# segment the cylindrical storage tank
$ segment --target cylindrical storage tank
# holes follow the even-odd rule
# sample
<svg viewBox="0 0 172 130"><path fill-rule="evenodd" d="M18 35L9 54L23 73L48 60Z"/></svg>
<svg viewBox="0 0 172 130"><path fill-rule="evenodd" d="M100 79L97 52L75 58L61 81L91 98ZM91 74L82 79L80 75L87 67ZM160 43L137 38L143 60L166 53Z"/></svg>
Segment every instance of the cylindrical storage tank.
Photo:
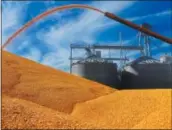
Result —
<svg viewBox="0 0 172 130"><path fill-rule="evenodd" d="M168 64L157 62L152 62L153 60L148 59L147 62L144 58L144 60L137 60L140 62L135 62L125 67L123 71L122 70L121 83L121 88L127 89L136 88L151 88L172 88L172 64Z"/></svg>
<svg viewBox="0 0 172 130"><path fill-rule="evenodd" d="M118 79L117 68L117 64L112 63L108 63L102 62L104 63L98 62L85 62L83 63L77 63L73 65L72 66L72 74L80 76L86 78L90 80L93 80L100 83L114 87L117 85L118 85Z"/></svg>

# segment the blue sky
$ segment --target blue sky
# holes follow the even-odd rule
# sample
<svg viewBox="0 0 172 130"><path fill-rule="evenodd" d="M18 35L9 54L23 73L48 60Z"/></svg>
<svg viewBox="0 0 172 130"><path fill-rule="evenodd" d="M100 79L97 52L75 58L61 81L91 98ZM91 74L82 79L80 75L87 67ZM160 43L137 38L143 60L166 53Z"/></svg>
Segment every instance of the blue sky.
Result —
<svg viewBox="0 0 172 130"><path fill-rule="evenodd" d="M129 45L138 45L137 40L138 40L136 36L138 32L126 26L107 18L100 14L93 11L82 9L71 9L58 12L46 17L27 29L27 30L13 40L11 44L5 49L8 51L23 57L33 60L42 64L66 71L69 71L69 59L70 52L69 43L83 42L93 44L119 44L119 32L122 32L122 39L124 44ZM152 25L152 30L160 34L168 37L172 37L172 1L103 1L60 1L62 2L54 1L43 2L41 1L20 1L16 2L8 1L2 1L2 38L3 44L7 39L11 35L18 29L27 22L36 16L45 11L54 7L70 4L86 4L100 9L106 11L113 13L121 17L129 20L137 24L141 24L146 22ZM159 57L165 53L170 55L172 50L172 46L154 38L151 38L151 48L153 57L159 59ZM133 52L129 51L126 54L129 59L132 60L140 56L140 53L136 51ZM112 53L115 57L119 57L120 53L118 50ZM76 51L75 55L81 56L83 53L79 51ZM103 54L105 56L109 53L105 51Z"/></svg>

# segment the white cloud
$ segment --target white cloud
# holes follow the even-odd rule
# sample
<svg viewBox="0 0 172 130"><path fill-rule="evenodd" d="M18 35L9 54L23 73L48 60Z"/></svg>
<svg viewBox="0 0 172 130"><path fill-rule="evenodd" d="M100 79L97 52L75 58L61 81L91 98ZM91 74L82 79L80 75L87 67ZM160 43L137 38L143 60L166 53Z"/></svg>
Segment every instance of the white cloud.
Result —
<svg viewBox="0 0 172 130"><path fill-rule="evenodd" d="M30 44L30 42L29 41L25 41L17 48L18 50L19 51L20 51L25 48L29 46Z"/></svg>
<svg viewBox="0 0 172 130"><path fill-rule="evenodd" d="M7 1L3 1L2 4L2 43L4 43L10 35L11 35L18 29L19 29L20 26L22 26L23 18L25 15L24 16L26 5L27 7L28 2L21 2Z"/></svg>
<svg viewBox="0 0 172 130"><path fill-rule="evenodd" d="M165 11L157 13L144 16L138 17L129 18L128 20L133 21L140 20L153 17L160 17L161 15L161 17L165 15L171 15L172 11L170 10L166 11Z"/></svg>
<svg viewBox="0 0 172 130"><path fill-rule="evenodd" d="M22 55L22 57L33 60L34 61L39 61L41 57L41 53L40 50L34 47L30 47L29 49L29 53Z"/></svg>
<svg viewBox="0 0 172 130"><path fill-rule="evenodd" d="M25 12L30 2L24 2L20 1L20 2L9 1L5 2L3 0L2 5L2 45L9 37L10 36L22 26L24 21L23 21L26 15L26 12ZM32 60L37 61L41 58L41 52L36 48L32 46L31 47L30 41L31 43L31 37L27 36L26 37L26 33L23 33L17 37L17 41L15 41L15 39L11 42L13 42L12 47L11 45L7 48L4 49L11 52L16 52L16 50L18 51L22 51L23 48L29 47L29 51L27 54L21 55L24 57Z"/></svg>
<svg viewBox="0 0 172 130"><path fill-rule="evenodd" d="M51 52L43 56L43 59L41 63L47 65L52 66L56 68L70 64L69 63L69 59L68 59L69 57L69 51L64 48L60 48L60 51L55 52ZM67 56L68 58L66 58Z"/></svg>

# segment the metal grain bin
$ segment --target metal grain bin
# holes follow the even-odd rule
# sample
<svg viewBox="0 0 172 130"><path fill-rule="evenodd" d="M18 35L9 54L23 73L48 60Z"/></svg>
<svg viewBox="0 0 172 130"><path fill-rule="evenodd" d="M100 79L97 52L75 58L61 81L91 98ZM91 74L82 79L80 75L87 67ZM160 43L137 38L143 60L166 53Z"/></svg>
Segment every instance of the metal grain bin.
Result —
<svg viewBox="0 0 172 130"><path fill-rule="evenodd" d="M103 84L111 86L115 86L119 84L117 70L117 64L111 63L104 63L106 62L101 63L97 62L85 62L83 63L77 63L73 65L72 66L72 74L74 74L88 79L96 81Z"/></svg>
<svg viewBox="0 0 172 130"><path fill-rule="evenodd" d="M140 58L136 60L130 64L124 67L124 69L122 72L121 81L121 88L142 88L172 88L172 64L162 63L161 63L158 61L149 57L140 57Z"/></svg>

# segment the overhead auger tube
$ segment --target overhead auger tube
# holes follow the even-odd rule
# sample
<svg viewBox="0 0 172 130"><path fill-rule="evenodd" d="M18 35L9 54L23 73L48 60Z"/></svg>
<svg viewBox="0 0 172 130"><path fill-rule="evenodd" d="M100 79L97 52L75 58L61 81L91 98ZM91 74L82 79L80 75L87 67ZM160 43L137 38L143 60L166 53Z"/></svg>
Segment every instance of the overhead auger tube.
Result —
<svg viewBox="0 0 172 130"><path fill-rule="evenodd" d="M127 20L121 18L111 13L107 12L106 11L104 15L109 18L119 22L128 26L139 31L151 36L163 41L167 43L172 44L172 39L162 36L158 34L147 29L133 23Z"/></svg>

